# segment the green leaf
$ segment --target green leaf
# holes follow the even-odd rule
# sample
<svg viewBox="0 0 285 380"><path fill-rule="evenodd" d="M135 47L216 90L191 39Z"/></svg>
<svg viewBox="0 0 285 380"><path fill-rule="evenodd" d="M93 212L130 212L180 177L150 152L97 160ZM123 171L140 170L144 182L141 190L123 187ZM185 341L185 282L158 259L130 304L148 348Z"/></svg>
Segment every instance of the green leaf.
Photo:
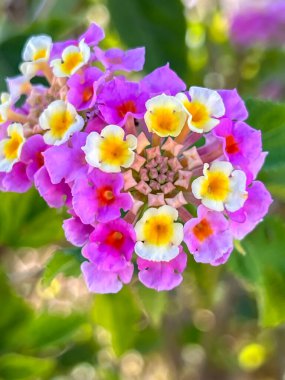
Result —
<svg viewBox="0 0 285 380"><path fill-rule="evenodd" d="M0 333L1 338L0 341L0 352L10 345L10 341L11 335L18 333L19 329L26 325L28 321L32 319L33 315L32 311L16 293L12 289L9 284L8 280L4 273L0 267L0 284L1 304Z"/></svg>
<svg viewBox="0 0 285 380"><path fill-rule="evenodd" d="M123 41L128 47L146 46L146 62L145 69L149 72L159 66L164 65L169 62L171 67L184 79L187 75L187 50L185 42L186 28L186 24L182 2L179 0L166 1L162 0L142 0L138 1L130 0L109 0L108 5L111 15L111 20L118 31Z"/></svg>
<svg viewBox="0 0 285 380"><path fill-rule="evenodd" d="M260 174L260 179L265 182L271 192L277 197L284 200L285 188L285 151L284 147L285 143L285 104L251 99L247 101L247 106L249 111L249 115L248 123L254 127L262 131L263 145L263 149L269 153L266 159L265 164Z"/></svg>
<svg viewBox="0 0 285 380"><path fill-rule="evenodd" d="M63 217L62 213L57 210L49 208L44 201L38 194L35 189L31 189L30 191L24 194L8 193L0 193L0 245L14 247L21 247L26 246L37 247L57 242L63 238L62 221Z"/></svg>
<svg viewBox="0 0 285 380"><path fill-rule="evenodd" d="M276 217L267 217L267 219L252 233L243 241L243 246L247 254L243 256L236 252L233 253L229 262L229 266L238 277L244 279L246 283L256 293L259 312L259 322L264 327L276 326L285 321L285 266L284 247L285 225L284 221Z"/></svg>
<svg viewBox="0 0 285 380"><path fill-rule="evenodd" d="M138 323L141 314L136 301L129 287L124 287L119 293L111 295L110 294L102 295L96 295L92 312L92 316L95 323L103 327L111 333L112 339L112 345L114 350L117 355L121 355L127 350L133 347L133 344L138 333Z"/></svg>
<svg viewBox="0 0 285 380"><path fill-rule="evenodd" d="M74 249L65 249L54 253L46 265L43 275L42 281L45 286L48 286L51 282L58 274L62 273L66 276L71 277L69 276L77 277L81 274L80 265L84 260L81 254L81 249Z"/></svg>
<svg viewBox="0 0 285 380"><path fill-rule="evenodd" d="M138 297L138 301L141 305L142 309L149 319L152 325L157 327L159 326L164 314L166 311L168 303L168 292L157 292L151 289L149 289L142 285L138 284L135 289L137 292Z"/></svg>
<svg viewBox="0 0 285 380"><path fill-rule="evenodd" d="M34 380L38 378L44 379L48 379L54 368L55 364L54 360L50 359L45 359L22 355L14 353L3 355L0 359L0 378L10 380Z"/></svg>

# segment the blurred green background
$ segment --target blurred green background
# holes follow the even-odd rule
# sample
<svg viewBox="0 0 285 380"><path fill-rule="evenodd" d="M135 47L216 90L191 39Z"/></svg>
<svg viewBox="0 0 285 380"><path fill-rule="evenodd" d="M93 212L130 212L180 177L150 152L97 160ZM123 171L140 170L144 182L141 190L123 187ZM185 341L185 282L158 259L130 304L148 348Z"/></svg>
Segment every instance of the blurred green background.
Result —
<svg viewBox="0 0 285 380"><path fill-rule="evenodd" d="M107 380L285 380L285 222L285 106L283 102L285 94L284 47L268 48L253 46L245 50L233 46L229 40L230 9L237 8L238 1L144 0L0 0L0 90L5 90L5 77L17 74L23 45L30 34L49 33L55 41L78 35L93 21L105 28L107 38L101 43L102 48L147 46L145 73L168 62L187 83L216 88L238 88L249 108L251 125L263 131L264 149L270 153L260 176L272 193L275 200L270 214L261 225L239 245L227 264L216 268L198 264L190 257L183 284L174 291L158 293L145 288L135 281L116 295L89 295L80 275L80 252L65 243L61 226L65 211L50 210L33 190L24 195L0 193L0 379Z"/></svg>

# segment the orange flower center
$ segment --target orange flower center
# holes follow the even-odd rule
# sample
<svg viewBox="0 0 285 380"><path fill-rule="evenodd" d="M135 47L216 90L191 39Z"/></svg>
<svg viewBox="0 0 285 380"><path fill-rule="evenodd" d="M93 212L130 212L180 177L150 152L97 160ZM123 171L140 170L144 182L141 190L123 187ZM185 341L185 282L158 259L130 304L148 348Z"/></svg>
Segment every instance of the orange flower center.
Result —
<svg viewBox="0 0 285 380"><path fill-rule="evenodd" d="M88 87L84 89L82 99L83 97L83 101L86 102L90 100L90 99L93 95L93 89L92 87Z"/></svg>
<svg viewBox="0 0 285 380"><path fill-rule="evenodd" d="M196 238L201 242L202 242L206 239L213 234L213 231L210 224L206 219L202 219L193 229L193 232Z"/></svg>

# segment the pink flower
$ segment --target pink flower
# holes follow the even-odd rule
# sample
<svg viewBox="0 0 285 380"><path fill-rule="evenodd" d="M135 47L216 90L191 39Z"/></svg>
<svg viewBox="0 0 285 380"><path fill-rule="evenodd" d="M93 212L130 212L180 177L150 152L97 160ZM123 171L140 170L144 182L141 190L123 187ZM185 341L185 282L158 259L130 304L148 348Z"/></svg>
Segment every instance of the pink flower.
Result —
<svg viewBox="0 0 285 380"><path fill-rule="evenodd" d="M96 46L95 51L95 55L98 61L100 61L104 65L107 70L112 71L116 71L118 70L130 72L133 71L141 71L143 68L145 60L145 48L141 47L124 51L120 49L116 48L112 48L106 51L104 51Z"/></svg>
<svg viewBox="0 0 285 380"><path fill-rule="evenodd" d="M67 98L69 102L75 106L77 110L84 110L93 107L96 101L97 95L97 89L100 83L100 79L103 75L102 71L95 67L88 67L84 71L75 74L70 77L67 83L69 87L69 90L67 94Z"/></svg>
<svg viewBox="0 0 285 380"><path fill-rule="evenodd" d="M119 173L104 173L98 169L94 169L87 177L81 178L75 181L72 187L73 205L74 210L84 224L93 224L96 222L104 223L118 218L121 214L121 208L125 211L129 210L132 206L132 200L130 195L126 193L121 193L124 183L123 176Z"/></svg>
<svg viewBox="0 0 285 380"><path fill-rule="evenodd" d="M124 284L128 284L131 280L133 273L133 263L127 263L125 267L118 271L105 271L99 270L95 264L91 262L85 261L81 266L82 273L85 281L90 292L103 294L108 293L115 293L119 292L122 288Z"/></svg>
<svg viewBox="0 0 285 380"><path fill-rule="evenodd" d="M53 184L47 170L44 166L36 172L34 179L35 183L35 187L36 187L39 193L50 207L59 208L65 205L69 205L71 196L70 187L62 181L58 184Z"/></svg>
<svg viewBox="0 0 285 380"><path fill-rule="evenodd" d="M93 227L89 225L83 224L79 218L77 216L64 220L63 225L63 227L67 241L68 241L75 246L80 247L87 243L90 234L93 230L94 228Z"/></svg>
<svg viewBox="0 0 285 380"><path fill-rule="evenodd" d="M61 145L57 146L53 146L46 150L43 154L45 165L50 177L51 182L54 184L58 184L63 180L67 183L73 182L76 178L78 180L80 177L86 175L88 171L89 166L86 162L84 153L82 150L82 146L84 146L86 142L87 134L83 132L78 132L73 135L69 141Z"/></svg>
<svg viewBox="0 0 285 380"><path fill-rule="evenodd" d="M184 227L184 240L191 254L193 254L195 261L204 263L208 263L215 266L226 262L233 249L233 240L232 235L229 229L229 223L222 213L209 210L201 204L198 208L198 216L189 220Z"/></svg>
<svg viewBox="0 0 285 380"><path fill-rule="evenodd" d="M222 141L224 155L235 167L244 171L247 176L247 183L251 183L253 179L255 179L264 162L266 153L262 152L262 147L261 132L251 127L243 122L233 122L229 119L225 119L213 130L213 134Z"/></svg>
<svg viewBox="0 0 285 380"><path fill-rule="evenodd" d="M32 186L32 182L31 181L28 177L26 171L26 166L23 162L18 162L13 166L12 170L8 173L4 173L0 172L0 186L2 191L22 193L24 193L29 190Z"/></svg>
<svg viewBox="0 0 285 380"><path fill-rule="evenodd" d="M137 261L139 272L138 276L140 281L147 287L154 289L158 291L162 291L171 290L176 287L181 283L183 279L182 274L186 266L187 262L187 255L183 251L183 249L180 245L180 251L178 255L173 259L167 262L162 261L160 262L156 262L143 259L138 257Z"/></svg>
<svg viewBox="0 0 285 380"><path fill-rule="evenodd" d="M235 238L241 240L256 227L256 225L262 221L263 217L267 214L272 201L271 195L265 187L263 183L259 181L254 181L251 186L247 189L248 193L248 197L243 207L239 210L233 213L229 213L230 221L229 226L232 233Z"/></svg>
<svg viewBox="0 0 285 380"><path fill-rule="evenodd" d="M83 256L96 265L98 269L105 271L117 271L122 269L127 265L125 264L131 260L134 248L136 238L133 226L121 219L117 219L107 223L96 225L94 230L90 236L89 241L82 251Z"/></svg>
<svg viewBox="0 0 285 380"><path fill-rule="evenodd" d="M26 164L26 172L29 179L33 180L35 174L44 164L44 159L43 152L49 147L44 141L42 135L34 135L27 139L23 147L21 154L21 161Z"/></svg>
<svg viewBox="0 0 285 380"><path fill-rule="evenodd" d="M145 103L148 97L147 94L142 92L138 83L126 81L124 78L114 78L114 79L105 84L98 96L97 101L99 105L98 107L103 117L107 123L122 126L125 124L129 116L139 119L143 118L145 110Z"/></svg>

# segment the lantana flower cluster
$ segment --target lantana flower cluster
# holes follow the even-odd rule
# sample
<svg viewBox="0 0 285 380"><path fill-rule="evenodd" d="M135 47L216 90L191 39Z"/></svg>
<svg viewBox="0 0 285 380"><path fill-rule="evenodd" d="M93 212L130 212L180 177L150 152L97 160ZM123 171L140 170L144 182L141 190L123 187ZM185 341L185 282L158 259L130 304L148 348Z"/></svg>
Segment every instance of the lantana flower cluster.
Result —
<svg viewBox="0 0 285 380"><path fill-rule="evenodd" d="M132 280L134 268L144 286L160 291L173 289L181 283L189 255L193 255L195 261L215 266L225 263L233 251L234 239L243 239L264 217L272 200L264 185L256 177L264 162L267 153L262 151L261 132L254 129L245 122L248 116L246 108L236 90L214 90L193 86L188 89L184 83L168 64L158 68L138 81L130 81L123 73L142 71L146 49L142 47L125 51L115 48L104 51L97 45L104 37L104 31L93 23L77 40L55 42L47 35L33 36L27 41L22 54L21 75L7 80L9 92L1 94L0 117L1 128L0 157L0 185L2 191L23 192L34 186L49 206L56 208L66 207L70 217L64 221L63 226L67 240L76 247L82 247L82 254L85 260L82 265L83 276L90 291L100 293L115 293ZM35 77L41 77L41 84L37 84Z"/></svg>

